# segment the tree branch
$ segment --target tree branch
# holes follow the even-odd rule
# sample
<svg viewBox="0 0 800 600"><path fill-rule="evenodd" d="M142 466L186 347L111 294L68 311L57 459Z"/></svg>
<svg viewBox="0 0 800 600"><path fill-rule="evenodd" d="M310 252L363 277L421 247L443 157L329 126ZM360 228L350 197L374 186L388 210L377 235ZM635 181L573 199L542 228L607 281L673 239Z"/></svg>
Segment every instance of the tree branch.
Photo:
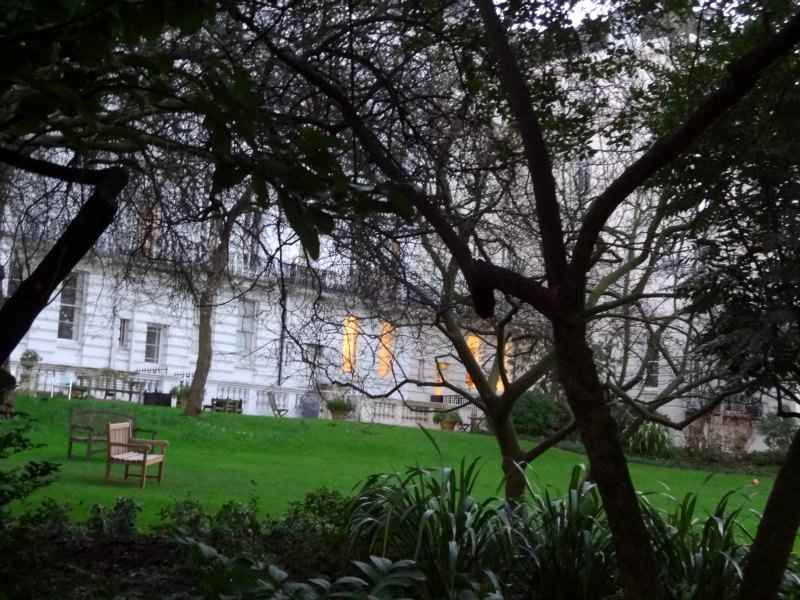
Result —
<svg viewBox="0 0 800 600"><path fill-rule="evenodd" d="M548 284L552 287L562 282L567 272L567 265L564 235L550 156L539 121L533 109L531 97L508 41L508 36L496 13L492 0L476 0L486 31L486 36L498 62L500 84L504 92L523 142L534 191L537 217L542 238L542 247Z"/></svg>
<svg viewBox="0 0 800 600"><path fill-rule="evenodd" d="M584 276L591 267L592 252L602 229L610 216L630 194L662 168L688 149L726 111L752 90L759 78L767 68L790 51L800 40L800 13L797 13L781 31L764 44L748 53L728 66L729 77L722 82L717 89L706 96L684 124L655 142L648 151L623 172L605 191L592 202L580 230L570 266L570 272L575 276Z"/></svg>

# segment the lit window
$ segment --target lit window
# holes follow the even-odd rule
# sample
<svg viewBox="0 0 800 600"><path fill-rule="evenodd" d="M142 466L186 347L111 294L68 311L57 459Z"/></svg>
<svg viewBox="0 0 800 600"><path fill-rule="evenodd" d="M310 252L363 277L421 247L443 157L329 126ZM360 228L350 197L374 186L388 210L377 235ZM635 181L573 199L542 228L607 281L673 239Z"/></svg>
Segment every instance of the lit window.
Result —
<svg viewBox="0 0 800 600"><path fill-rule="evenodd" d="M130 319L119 319L118 340L118 347L124 349L129 349L130 337Z"/></svg>
<svg viewBox="0 0 800 600"><path fill-rule="evenodd" d="M435 389L435 395L443 396L445 393L445 388L440 384L443 384L445 380L447 370L449 367L449 363L442 361L436 360L436 381L438 385Z"/></svg>
<svg viewBox="0 0 800 600"><path fill-rule="evenodd" d="M390 375L392 371L392 363L394 354L395 336L395 329L389 322L383 321L381 324L381 332L379 340L378 355L378 365L377 370L380 377L386 377Z"/></svg>
<svg viewBox="0 0 800 600"><path fill-rule="evenodd" d="M513 380L513 366L512 357L513 347L512 342L506 342L503 353L503 364L506 375L509 380ZM499 372L496 384L496 393L503 393L505 389L502 377Z"/></svg>
<svg viewBox="0 0 800 600"><path fill-rule="evenodd" d="M58 329L58 338L63 339L77 340L79 335L82 303L81 284L81 273L73 273L64 280L62 287L60 301Z"/></svg>
<svg viewBox="0 0 800 600"><path fill-rule="evenodd" d="M477 336L473 334L467 336L466 341L470 354L480 366L481 339ZM467 369L465 376L465 381L468 387L474 389L475 387L473 378Z"/></svg>
<svg viewBox="0 0 800 600"><path fill-rule="evenodd" d="M241 300L239 305L240 309L239 350L244 355L250 355L254 351L255 345L256 306L255 301Z"/></svg>
<svg viewBox="0 0 800 600"><path fill-rule="evenodd" d="M659 383L659 351L658 340L654 335L649 337L647 351L645 358L645 366L646 370L645 379L645 387L658 387Z"/></svg>
<svg viewBox="0 0 800 600"><path fill-rule="evenodd" d="M342 370L346 373L354 373L357 361L357 355L358 337L360 333L359 321L357 317L353 316L347 316L344 321L344 331L342 353Z"/></svg>
<svg viewBox="0 0 800 600"><path fill-rule="evenodd" d="M159 363L161 356L161 346L164 327L160 325L148 324L146 332L145 349L145 362L155 363Z"/></svg>

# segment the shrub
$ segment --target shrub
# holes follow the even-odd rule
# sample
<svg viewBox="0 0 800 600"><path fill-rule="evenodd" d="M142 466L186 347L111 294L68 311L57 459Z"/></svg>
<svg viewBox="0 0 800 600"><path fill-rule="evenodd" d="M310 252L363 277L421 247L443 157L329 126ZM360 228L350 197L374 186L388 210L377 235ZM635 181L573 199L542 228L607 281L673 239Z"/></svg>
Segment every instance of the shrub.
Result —
<svg viewBox="0 0 800 600"><path fill-rule="evenodd" d="M627 453L638 456L650 458L668 458L674 455L674 446L669 432L666 427L657 423L649 422L643 422L633 431L628 435L624 441L624 448Z"/></svg>
<svg viewBox="0 0 800 600"><path fill-rule="evenodd" d="M541 494L530 488L529 498L518 509L514 519L515 536L521 549L522 562L534 567L516 569L514 576L525 583L527 588L536 590L536 597L552 599L598 599L607 597L615 592L617 576L612 539L605 517L599 492L595 484L587 481L585 468L581 465L573 468L566 494L562 497L552 497L547 489Z"/></svg>
<svg viewBox="0 0 800 600"><path fill-rule="evenodd" d="M136 522L138 518L138 514L142 509L141 505L131 498L119 497L113 507L109 509L102 505L96 504L90 507L89 514L86 524L88 531L93 537L111 539L122 541L129 541L137 534Z"/></svg>
<svg viewBox="0 0 800 600"><path fill-rule="evenodd" d="M323 573L343 573L348 564L349 556L342 549L347 547L346 525L350 508L350 499L335 491L322 488L307 494L303 500L290 503L286 516L272 521L265 528L265 539L268 550L278 558L280 562L290 568L295 575L306 577Z"/></svg>
<svg viewBox="0 0 800 600"><path fill-rule="evenodd" d="M404 476L397 473L376 475L369 477L354 501L348 529L352 540L366 545L369 551L393 558L411 558L426 576L425 597L434 598L472 597L491 584L491 577L482 570L508 564L511 559L511 532L506 513L494 498L479 502L471 495L478 474L477 460L467 466L463 460L458 470L453 468L429 469L418 467L408 468Z"/></svg>
<svg viewBox="0 0 800 600"><path fill-rule="evenodd" d="M345 398L333 398L333 399L326 401L326 406L330 412L344 413L348 414L352 413L355 409L355 407L351 401Z"/></svg>
<svg viewBox="0 0 800 600"><path fill-rule="evenodd" d="M162 509L160 513L161 521L157 529L169 536L186 537L203 540L207 540L211 530L211 520L197 500L189 498L183 500L176 501L170 506Z"/></svg>
<svg viewBox="0 0 800 600"><path fill-rule="evenodd" d="M224 503L212 520L209 535L210 540L213 545L226 551L238 552L251 551L260 544L262 533L262 527L258 517L258 503L254 497L247 504L237 501L229 501Z"/></svg>
<svg viewBox="0 0 800 600"><path fill-rule="evenodd" d="M457 411L436 411L433 415L433 423L439 424L443 422L462 424L462 419L460 415Z"/></svg>
<svg viewBox="0 0 800 600"><path fill-rule="evenodd" d="M519 434L538 437L549 435L567 425L570 419L570 411L564 405L541 392L530 390L521 395L514 404L512 418L515 428Z"/></svg>
<svg viewBox="0 0 800 600"><path fill-rule="evenodd" d="M406 560L394 562L381 557L371 557L369 562L354 562L361 575L342 577L332 582L326 576L316 577L304 583L290 581L288 573L276 566L247 557L229 558L212 547L197 541L188 539L181 541L190 547L193 561L201 575L199 583L203 596L208 598L271 599L323 600L330 598L357 600L367 599L384 600L407 598L424 576L411 561Z"/></svg>
<svg viewBox="0 0 800 600"><path fill-rule="evenodd" d="M721 499L712 513L705 520L696 517L697 494L687 494L671 513L654 508L643 495L641 503L656 551L662 580L665 588L671 591L672 597L682 600L702 600L708 598L723 600L736 597L742 573L742 563L748 548L737 540L744 531L738 521L740 510L728 511L728 503L733 493L729 492Z"/></svg>
<svg viewBox="0 0 800 600"><path fill-rule="evenodd" d="M758 422L758 430L764 438L765 443L772 452L780 454L785 454L791 443L800 425L796 419L783 417L774 414L763 418Z"/></svg>
<svg viewBox="0 0 800 600"><path fill-rule="evenodd" d="M69 505L60 503L51 498L45 498L39 505L21 514L16 523L30 534L52 540L74 536L79 529L72 521L70 517L71 509Z"/></svg>
<svg viewBox="0 0 800 600"><path fill-rule="evenodd" d="M47 485L52 481L52 476L59 470L59 465L48 462L30 461L21 467L5 470L0 470L0 525L7 521L6 511L9 504L14 501L24 499L38 489ZM3 421L0 425L0 461L14 454L20 453L41 446L31 442L28 435L32 427L33 420L24 415L18 415L13 420Z"/></svg>

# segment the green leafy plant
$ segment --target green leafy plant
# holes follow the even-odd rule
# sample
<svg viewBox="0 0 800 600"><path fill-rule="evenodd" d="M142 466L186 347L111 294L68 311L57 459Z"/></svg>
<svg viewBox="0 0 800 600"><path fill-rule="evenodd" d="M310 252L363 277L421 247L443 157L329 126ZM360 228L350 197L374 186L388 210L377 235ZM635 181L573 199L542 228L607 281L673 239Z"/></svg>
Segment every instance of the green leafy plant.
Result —
<svg viewBox="0 0 800 600"><path fill-rule="evenodd" d="M644 422L634 429L624 440L624 448L627 453L638 456L652 458L670 458L674 453L674 446L670 434L666 427L657 423L649 422Z"/></svg>
<svg viewBox="0 0 800 600"><path fill-rule="evenodd" d="M292 582L287 572L274 565L254 560L246 556L231 558L224 555L211 546L192 539L183 539L179 542L190 547L192 555L192 561L202 573L199 586L206 597L215 598L238 598L242 599L271 598L287 600L321 600L331 598L359 600L388 600L407 597L426 578L411 560L393 561L378 557L370 557L369 562L353 562L361 576L345 576L332 581L328 577L321 576L310 579L306 582Z"/></svg>
<svg viewBox="0 0 800 600"><path fill-rule="evenodd" d="M40 536L46 539L64 538L75 535L79 528L70 518L71 508L69 504L58 502L51 498L44 498L41 503L20 515L17 520L17 524L31 536Z"/></svg>
<svg viewBox="0 0 800 600"><path fill-rule="evenodd" d="M132 539L137 534L137 518L142 509L140 504L131 498L119 497L111 509L99 504L93 505L90 509L86 525L89 532L93 537L127 541Z"/></svg>
<svg viewBox="0 0 800 600"><path fill-rule="evenodd" d="M547 489L541 493L529 486L529 497L518 508L513 520L514 533L523 559L522 564L533 565L525 569L517 570L513 577L522 579L527 587L537 590L537 597L557 600L606 598L615 592L617 587L617 576L612 538L607 524L599 492L595 484L586 480L586 471L582 464L573 468L566 493L563 497L553 497Z"/></svg>
<svg viewBox="0 0 800 600"><path fill-rule="evenodd" d="M18 468L0 470L0 525L6 521L5 514L7 506L14 501L24 499L38 489L51 483L53 475L58 471L59 465L49 462L31 461ZM6 459L11 455L20 453L41 446L31 442L28 435L32 428L33 422L30 418L19 413L15 419L0 422L0 460Z"/></svg>
<svg viewBox="0 0 800 600"><path fill-rule="evenodd" d="M158 529L169 536L186 537L203 540L208 539L211 529L211 518L204 510L198 501L191 498L176 501L171 505L162 509L160 513L161 520Z"/></svg>
<svg viewBox="0 0 800 600"><path fill-rule="evenodd" d="M351 414L355 409L355 407L351 401L345 398L333 398L333 399L326 401L326 408L332 413L338 413Z"/></svg>
<svg viewBox="0 0 800 600"><path fill-rule="evenodd" d="M223 504L211 522L209 537L213 544L224 551L230 550L237 551L250 550L259 544L262 534L262 526L258 518L258 505L257 500L253 498L247 504L237 501L229 501Z"/></svg>
<svg viewBox="0 0 800 600"><path fill-rule="evenodd" d="M758 423L758 430L764 438L764 442L770 450L775 453L784 454L789 447L800 425L796 419L783 417L774 414L762 418Z"/></svg>
<svg viewBox="0 0 800 600"><path fill-rule="evenodd" d="M291 565L293 573L297 575L310 576L321 572L332 573L342 573L347 567L349 558L346 552L342 552L342 548L347 546L347 521L350 510L350 499L335 491L323 488L307 493L303 500L290 503L287 513L284 517L270 522L265 526L265 543L271 553L275 554L283 564Z"/></svg>
<svg viewBox="0 0 800 600"><path fill-rule="evenodd" d="M511 529L506 512L494 498L479 502L471 495L478 475L477 459L468 465L462 460L460 468L429 469L421 467L409 467L404 475L397 473L375 475L368 478L355 498L349 524L349 535L354 542L365 544L369 550L390 557L412 558L426 577L425 598L450 598L479 593L491 578L483 570L504 565L512 558Z"/></svg>
<svg viewBox="0 0 800 600"><path fill-rule="evenodd" d="M459 413L453 410L454 411L438 411L434 412L433 418L433 422L438 424L447 423L462 424L462 419Z"/></svg>
<svg viewBox="0 0 800 600"><path fill-rule="evenodd" d="M41 356L34 350L25 350L21 355L19 360L20 364L27 368L32 368L41 361Z"/></svg>
<svg viewBox="0 0 800 600"><path fill-rule="evenodd" d="M642 495L642 505L648 526L651 532L665 589L671 590L672 597L682 600L698 600L709 598L724 600L736 597L742 574L742 564L748 548L740 540L748 535L739 523L740 509L728 510L728 504L734 492L729 492L718 503L713 512L704 519L697 516L697 494L688 494L679 502L673 498L675 509L670 512L657 509Z"/></svg>
<svg viewBox="0 0 800 600"><path fill-rule="evenodd" d="M516 431L522 435L537 436L546 436L556 431L567 424L570 419L570 411L564 404L539 391L530 390L521 395L514 404L512 418Z"/></svg>

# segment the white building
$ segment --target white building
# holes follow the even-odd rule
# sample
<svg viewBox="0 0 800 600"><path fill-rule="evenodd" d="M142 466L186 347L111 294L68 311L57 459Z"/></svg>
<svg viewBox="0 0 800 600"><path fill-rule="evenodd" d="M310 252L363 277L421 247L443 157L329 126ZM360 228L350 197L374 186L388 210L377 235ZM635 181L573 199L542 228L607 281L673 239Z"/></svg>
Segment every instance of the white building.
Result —
<svg viewBox="0 0 800 600"><path fill-rule="evenodd" d="M432 335L422 335L425 344L406 344L387 329L370 333L352 311L343 308L353 302L339 302L348 292L347 277L298 264L281 264L286 288L286 327L281 327L282 308L277 290L277 266L257 274L240 253L233 252L229 261L230 280L247 284L220 293L221 303L215 307L212 328L213 360L206 387L205 405L215 398L241 400L244 414L274 415L269 396L272 392L278 408L287 410L287 416L327 416L324 400L334 396L347 396L357 407L353 419L405 425L433 425L430 411L464 403L462 398L443 389L405 386L383 398L371 399L351 389L331 387L330 379L351 380L369 394L382 394L393 388L399 371L434 381L437 367ZM83 259L40 315L9 359L11 371L24 386L44 394L72 394L73 388L99 398L142 401L144 392L167 392L191 380L197 357L198 335L197 311L188 297L181 298L154 276L133 284L123 280L124 262L93 256ZM3 291L8 295L17 283L11 256L13 240L7 236L0 247L0 264L7 265ZM26 371L20 359L31 350L40 358L34 369ZM465 422L478 415L476 407L466 406L459 410Z"/></svg>

